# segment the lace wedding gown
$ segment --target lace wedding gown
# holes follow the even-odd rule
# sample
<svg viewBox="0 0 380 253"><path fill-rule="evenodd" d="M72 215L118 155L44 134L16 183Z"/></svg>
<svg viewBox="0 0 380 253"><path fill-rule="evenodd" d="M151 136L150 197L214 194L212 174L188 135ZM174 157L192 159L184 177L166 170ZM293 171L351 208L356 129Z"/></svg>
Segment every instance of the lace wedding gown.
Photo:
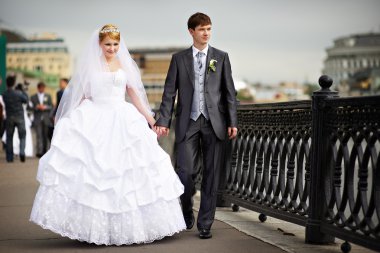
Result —
<svg viewBox="0 0 380 253"><path fill-rule="evenodd" d="M116 245L139 243L146 243L172 235L186 228L178 198L183 192L183 187L172 167L170 158L158 144L156 134L149 128L146 120L132 104L125 102L125 93L126 73L120 68L117 72L105 72L96 77L97 82L91 88L92 98L84 100L69 116L60 120L56 125L50 150L40 159L37 177L40 184L32 209L30 220L44 228L70 238L97 244Z"/></svg>

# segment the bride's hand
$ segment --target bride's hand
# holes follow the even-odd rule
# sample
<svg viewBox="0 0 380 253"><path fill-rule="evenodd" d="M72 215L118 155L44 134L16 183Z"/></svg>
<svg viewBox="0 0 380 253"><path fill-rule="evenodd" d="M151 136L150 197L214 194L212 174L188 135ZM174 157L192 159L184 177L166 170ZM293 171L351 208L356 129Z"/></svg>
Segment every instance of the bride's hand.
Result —
<svg viewBox="0 0 380 253"><path fill-rule="evenodd" d="M151 129L154 131L158 138L161 136L159 129L158 129L156 125L155 127L155 121L153 118L149 120L148 123Z"/></svg>
<svg viewBox="0 0 380 253"><path fill-rule="evenodd" d="M162 136L162 135L158 127L157 126L153 126L152 130L156 133L158 139L159 138Z"/></svg>

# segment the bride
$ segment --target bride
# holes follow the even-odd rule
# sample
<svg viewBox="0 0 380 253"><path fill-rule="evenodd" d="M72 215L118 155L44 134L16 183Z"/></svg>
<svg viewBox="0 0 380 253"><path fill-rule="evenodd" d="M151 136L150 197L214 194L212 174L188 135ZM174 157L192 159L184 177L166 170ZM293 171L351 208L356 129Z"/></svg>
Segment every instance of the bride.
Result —
<svg viewBox="0 0 380 253"><path fill-rule="evenodd" d="M37 176L40 185L33 204L30 220L44 228L70 238L91 243L109 245L118 245L138 243L148 243L176 233L186 228L178 198L183 192L183 187L173 169L169 156L159 146L156 133L148 127L148 123L153 128L155 122L150 109L137 65L132 59L117 27L113 25L106 25L99 30L95 31L78 64L76 71L64 93L57 112L55 129L50 150L40 159ZM125 102L126 91L132 103Z"/></svg>

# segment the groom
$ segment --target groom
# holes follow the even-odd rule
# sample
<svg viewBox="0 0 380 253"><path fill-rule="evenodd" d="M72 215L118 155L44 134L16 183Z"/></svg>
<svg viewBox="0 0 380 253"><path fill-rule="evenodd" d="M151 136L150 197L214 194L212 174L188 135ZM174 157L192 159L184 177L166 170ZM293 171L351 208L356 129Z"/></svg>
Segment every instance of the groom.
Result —
<svg viewBox="0 0 380 253"><path fill-rule="evenodd" d="M181 199L182 207L187 229L191 229L194 224L193 204L194 180L195 167L201 153L203 158L203 177L201 187L201 200L197 223L200 239L207 239L212 237L210 230L214 219L216 204L216 193L218 185L219 173L223 166L220 162L223 143L227 136L231 139L237 135L237 121L235 89L231 73L231 68L228 54L208 45L211 33L211 19L203 13L195 13L188 19L188 30L193 39L193 46L186 50L174 54L171 61L166 80L160 111L160 117L156 123L156 131L162 135L168 135L175 100L178 92L176 115L175 139L178 151L177 157L178 175L185 189Z"/></svg>

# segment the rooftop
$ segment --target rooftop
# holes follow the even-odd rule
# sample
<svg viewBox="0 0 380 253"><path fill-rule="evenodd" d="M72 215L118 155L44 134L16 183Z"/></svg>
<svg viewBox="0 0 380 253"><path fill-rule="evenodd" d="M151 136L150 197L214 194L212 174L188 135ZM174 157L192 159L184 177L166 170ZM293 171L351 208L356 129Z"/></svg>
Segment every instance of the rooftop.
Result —
<svg viewBox="0 0 380 253"><path fill-rule="evenodd" d="M366 33L364 34L356 34L338 38L338 39L334 40L334 47L367 47L380 46L380 33Z"/></svg>

